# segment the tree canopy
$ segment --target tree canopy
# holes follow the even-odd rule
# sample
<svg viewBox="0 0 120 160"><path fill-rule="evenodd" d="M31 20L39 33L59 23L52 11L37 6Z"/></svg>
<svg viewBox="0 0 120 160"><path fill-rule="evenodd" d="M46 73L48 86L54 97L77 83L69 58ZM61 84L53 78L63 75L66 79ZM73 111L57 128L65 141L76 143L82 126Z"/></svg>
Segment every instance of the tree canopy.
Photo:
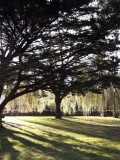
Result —
<svg viewBox="0 0 120 160"><path fill-rule="evenodd" d="M89 0L74 1L70 0L65 0L61 1L57 0L53 0L49 1L45 0L40 1L36 0L32 1L28 0L26 1L14 0L10 2L6 0L0 0L1 5L0 10L0 83L0 95L2 95L6 88L10 88L5 99L0 106L0 113L3 111L4 107L9 101L22 95L39 89L50 90L61 100L67 94L72 91L78 91L83 93L89 90L94 90L110 84L105 83L107 78L113 77L113 72L115 75L115 71L118 65L119 61L118 57L115 57L113 53L119 49L119 41L118 34L119 36L118 26L114 27L111 17L113 17L113 10L109 9L109 12L105 12L107 8L103 3L100 6L96 3ZM110 16L107 15L111 12Z"/></svg>

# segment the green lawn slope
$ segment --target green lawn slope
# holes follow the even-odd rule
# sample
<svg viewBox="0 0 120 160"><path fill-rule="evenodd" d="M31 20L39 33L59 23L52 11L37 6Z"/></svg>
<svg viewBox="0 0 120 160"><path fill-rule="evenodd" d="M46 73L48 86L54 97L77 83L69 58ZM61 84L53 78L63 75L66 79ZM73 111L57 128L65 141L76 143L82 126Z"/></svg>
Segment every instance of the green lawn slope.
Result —
<svg viewBox="0 0 120 160"><path fill-rule="evenodd" d="M5 129L0 132L0 160L120 160L120 119L109 118L93 117L65 117L61 120L57 120L53 117L5 117L4 122Z"/></svg>

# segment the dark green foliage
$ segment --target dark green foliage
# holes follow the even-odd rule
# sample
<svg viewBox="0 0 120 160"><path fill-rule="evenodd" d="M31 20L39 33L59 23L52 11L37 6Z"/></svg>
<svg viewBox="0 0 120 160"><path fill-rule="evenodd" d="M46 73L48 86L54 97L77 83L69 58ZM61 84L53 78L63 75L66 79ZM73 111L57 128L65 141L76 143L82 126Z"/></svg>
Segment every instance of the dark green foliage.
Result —
<svg viewBox="0 0 120 160"><path fill-rule="evenodd" d="M55 111L45 110L39 115L44 116L55 116Z"/></svg>
<svg viewBox="0 0 120 160"><path fill-rule="evenodd" d="M77 111L72 115L77 116L83 116L83 114L84 116L83 111Z"/></svg>

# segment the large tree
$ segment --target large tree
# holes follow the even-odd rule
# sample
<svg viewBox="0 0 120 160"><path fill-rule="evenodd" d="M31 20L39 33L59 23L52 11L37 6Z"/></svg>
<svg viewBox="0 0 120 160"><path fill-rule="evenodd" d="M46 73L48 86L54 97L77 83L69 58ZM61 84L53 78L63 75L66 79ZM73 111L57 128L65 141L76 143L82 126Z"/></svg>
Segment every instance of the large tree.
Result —
<svg viewBox="0 0 120 160"><path fill-rule="evenodd" d="M22 95L39 89L51 90L56 96L56 118L61 118L60 109L60 104L63 97L71 91L76 91L76 88L80 88L82 93L88 90L94 84L98 84L97 76L105 75L109 70L118 65L118 59L113 64L111 53L116 50L116 45L118 41L116 31L112 29L113 39L109 38L110 32L110 21L106 21L107 17L98 14L102 10L98 10L98 6L93 3L89 3L93 0L88 0L74 1L70 0L66 1L53 0L49 1L45 0L40 1L36 0L33 1L29 0L24 1L16 0L9 1L5 0L0 0L0 50L0 96L5 92L5 88L10 88L7 93L5 99L0 106L0 114L1 114L5 106L9 101ZM96 59L99 60L97 64Z"/></svg>
<svg viewBox="0 0 120 160"><path fill-rule="evenodd" d="M74 10L65 15L64 14L56 21L54 25L49 27L48 31L43 35L42 42L45 47L42 51L38 49L36 51L41 57L41 61L46 67L41 77L45 80L42 83L41 89L48 90L55 94L56 112L56 118L61 118L60 105L63 98L70 92L77 92L81 94L84 94L89 91L96 92L101 92L102 88L106 88L110 86L111 82L116 84L119 79L116 75L115 68L117 72L117 68L119 61L117 55L115 58L114 52L118 50L117 44L119 44L118 34L117 30L110 29L110 25L111 21L106 22L106 16L102 13L100 15L97 6L90 4L92 5L85 6L78 9L80 10ZM38 73L37 79L33 77L34 81L36 80L38 84L41 84L40 74Z"/></svg>
<svg viewBox="0 0 120 160"><path fill-rule="evenodd" d="M58 1L60 0L40 0L42 1L34 0L33 1L29 0L24 1L22 0L14 0L10 1L4 0L0 0L0 96L5 93L6 97L0 105L0 114L1 114L5 106L9 101L22 95L31 92L35 91L39 89L45 88L46 85L50 78L51 77L47 75L43 76L46 71L48 67L44 61L45 60L44 55L44 51L46 47L43 42L44 36L53 31L56 30L56 26L58 25L58 19L60 23L61 17L69 17L72 12L77 11L77 9L87 6L92 0L80 0L82 1L75 0L74 2L71 0L65 1L67 0ZM50 28L53 27L50 32Z"/></svg>
<svg viewBox="0 0 120 160"><path fill-rule="evenodd" d="M105 29L103 24L102 26L99 18L97 22L93 22L98 19L93 17L95 10L87 10L87 13L82 7L82 11L71 13L69 17L63 19L64 23L58 23L57 27L53 34L50 32L49 36L44 36L43 42L46 47L43 53L44 57L44 64L47 67L44 74L41 76L46 77L46 76L50 77L47 83L43 89L48 90L55 94L56 112L56 118L61 118L60 105L63 98L70 92L84 94L89 91L96 92L100 92L104 88L110 87L111 82L116 84L119 79L116 75L117 71L117 67L119 63L119 59L113 53L114 51L119 49L116 46L119 41L116 36L116 32L114 30L113 34L114 38L109 37L111 33L107 32L109 31ZM61 17L60 22L63 21ZM101 25L101 28L97 27ZM116 68L116 73L114 72ZM113 60L114 57L114 62Z"/></svg>
<svg viewBox="0 0 120 160"><path fill-rule="evenodd" d="M18 0L6 1L8 0L0 0L0 95L2 95L6 88L10 88L7 93L5 100L1 103L0 108L0 114L1 114L5 106L10 100L15 98L21 95L26 93L31 92L40 88L45 80L42 78L42 74L43 74L46 67L43 62L43 58L41 54L45 46L42 42L42 39L48 31L49 27L54 27L58 19L61 15L66 13L68 14L74 8L79 5L80 2L74 1L74 3L69 0L70 4L69 6L67 1L51 0L52 1L42 0L41 1L35 0L34 1L28 0L24 1ZM84 2L81 0L81 5L88 3L88 0ZM37 77L39 74L39 84L38 86ZM37 52L39 49L39 53Z"/></svg>

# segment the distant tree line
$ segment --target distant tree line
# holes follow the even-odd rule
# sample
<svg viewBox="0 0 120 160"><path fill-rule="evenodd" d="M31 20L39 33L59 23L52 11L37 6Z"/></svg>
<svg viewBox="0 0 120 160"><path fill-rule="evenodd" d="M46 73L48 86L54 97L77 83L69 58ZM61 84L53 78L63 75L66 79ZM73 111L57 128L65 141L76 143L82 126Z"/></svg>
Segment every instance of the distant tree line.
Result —
<svg viewBox="0 0 120 160"><path fill-rule="evenodd" d="M90 92L88 93L84 96L75 94L75 95L70 94L66 96L63 100L61 104L61 109L62 115L66 115L71 116L75 115L78 116L114 116L114 112L116 112L116 115L119 116L120 114L120 91L118 88L115 92L114 89L111 87L106 90L103 91L103 94L98 94ZM24 95L24 96L17 98L17 99L10 102L9 102L4 111L4 114L7 115L29 115L52 116L54 115L55 117L55 97L52 93L44 91L37 91L37 92ZM114 95L115 93L115 97Z"/></svg>

